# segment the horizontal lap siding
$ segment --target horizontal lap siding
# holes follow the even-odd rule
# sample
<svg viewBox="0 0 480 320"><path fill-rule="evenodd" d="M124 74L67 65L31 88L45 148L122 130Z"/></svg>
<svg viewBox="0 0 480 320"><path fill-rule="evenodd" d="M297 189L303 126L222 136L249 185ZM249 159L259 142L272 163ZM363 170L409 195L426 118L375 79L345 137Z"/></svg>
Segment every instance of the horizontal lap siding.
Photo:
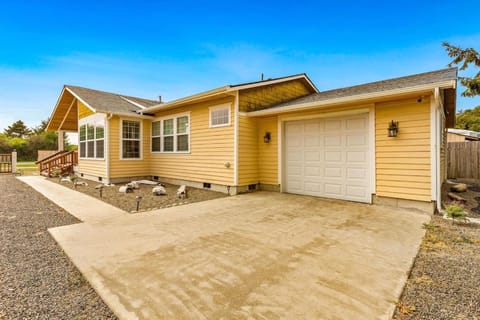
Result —
<svg viewBox="0 0 480 320"><path fill-rule="evenodd" d="M78 171L81 173L97 177L106 177L106 162L103 160L85 160L79 159L78 167Z"/></svg>
<svg viewBox="0 0 480 320"><path fill-rule="evenodd" d="M256 119L243 116L239 116L238 129L238 185L242 186L243 185L255 184L259 182L258 169L258 148L260 136L257 131ZM263 134L262 137L262 144L263 142Z"/></svg>
<svg viewBox="0 0 480 320"><path fill-rule="evenodd" d="M431 201L431 177L430 164L431 160L430 147L430 98L424 98L420 104L416 99L408 99L396 101L379 103L376 104L376 136L376 194L380 196L425 201ZM399 132L397 137L393 138L387 137L387 127L392 120L399 122Z"/></svg>
<svg viewBox="0 0 480 320"><path fill-rule="evenodd" d="M279 141L277 125L278 118L276 117L260 118L257 119L257 133L259 141L258 146L258 168L259 182L265 184L279 185L278 176L278 145ZM263 142L263 137L266 131L271 133L271 141L267 144Z"/></svg>
<svg viewBox="0 0 480 320"><path fill-rule="evenodd" d="M118 116L114 116L109 121L109 146L110 155L109 153L110 161L110 178L134 177L137 176L149 176L150 174L149 166L150 156L150 120L146 120L131 118L122 118ZM141 152L142 160L121 160L121 137L120 139L121 131L121 120L133 120L142 122L142 148Z"/></svg>
<svg viewBox="0 0 480 320"><path fill-rule="evenodd" d="M225 185L234 185L234 126L233 97L231 98L218 100L206 103L195 104L190 106L162 112L155 115L157 117L162 117L181 113L190 112L190 154L171 154L151 153L150 171L152 175L169 178L200 182L204 182ZM231 103L231 125L226 127L209 128L209 107L226 103ZM224 164L228 162L231 164L228 169Z"/></svg>

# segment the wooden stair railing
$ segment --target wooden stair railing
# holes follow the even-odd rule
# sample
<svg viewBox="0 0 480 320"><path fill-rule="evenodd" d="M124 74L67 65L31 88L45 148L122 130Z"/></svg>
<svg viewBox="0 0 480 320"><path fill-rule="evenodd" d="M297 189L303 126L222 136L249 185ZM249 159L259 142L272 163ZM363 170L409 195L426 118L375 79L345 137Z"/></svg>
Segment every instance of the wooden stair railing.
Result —
<svg viewBox="0 0 480 320"><path fill-rule="evenodd" d="M58 171L58 174L62 175L65 174L73 174L74 166L78 164L78 154L76 150L67 152L63 151L55 154L39 161L36 162L39 164L40 175L45 175L50 177L53 175L54 171Z"/></svg>

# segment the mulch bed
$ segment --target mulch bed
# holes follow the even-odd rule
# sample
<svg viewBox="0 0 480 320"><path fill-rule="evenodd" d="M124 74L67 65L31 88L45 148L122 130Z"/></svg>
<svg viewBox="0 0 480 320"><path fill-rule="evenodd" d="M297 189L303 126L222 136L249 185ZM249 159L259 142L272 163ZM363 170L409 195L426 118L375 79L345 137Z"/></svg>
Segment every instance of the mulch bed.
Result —
<svg viewBox="0 0 480 320"><path fill-rule="evenodd" d="M0 319L4 320L15 319L117 319L114 315L79 272L48 232L48 228L78 223L78 220L17 179L10 175L0 175Z"/></svg>
<svg viewBox="0 0 480 320"><path fill-rule="evenodd" d="M78 178L76 182L84 182L88 184L87 186L78 186L75 188L72 182L60 182L60 178L49 178L50 181L54 182L104 201L112 205L125 211L135 213L137 204L137 196L142 197L139 206L139 212L152 210L209 200L228 196L226 194L209 190L187 187L187 197L184 199L179 199L176 194L179 186L170 184L163 183L168 195L156 196L152 194L153 185L142 185L132 193L121 193L117 190L124 184L117 184L109 187L105 186L102 193L102 199L98 190L94 188L101 183Z"/></svg>
<svg viewBox="0 0 480 320"><path fill-rule="evenodd" d="M435 319L439 320L446 319L480 319L480 226L472 224L455 224L435 214L430 224L424 226L427 230L420 250L396 310L394 318L398 320L417 319Z"/></svg>
<svg viewBox="0 0 480 320"><path fill-rule="evenodd" d="M448 190L449 185L445 183L442 189L442 200L444 206L451 204L457 204L461 206L466 210L468 217L480 219L480 181L476 180L468 179L452 179L451 182L463 183L467 184L468 188L466 192L462 192L457 194L467 201L463 203L457 203L449 198L447 194L450 190Z"/></svg>

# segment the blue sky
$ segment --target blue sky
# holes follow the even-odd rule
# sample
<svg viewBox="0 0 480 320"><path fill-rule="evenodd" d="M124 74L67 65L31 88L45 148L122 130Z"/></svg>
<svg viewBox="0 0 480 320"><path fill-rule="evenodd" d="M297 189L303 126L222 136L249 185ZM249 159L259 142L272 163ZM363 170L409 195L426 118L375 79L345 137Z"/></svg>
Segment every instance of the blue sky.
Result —
<svg viewBox="0 0 480 320"><path fill-rule="evenodd" d="M29 126L37 125L51 114L63 84L71 84L153 99L162 94L165 101L227 84L259 80L261 72L268 78L306 72L321 91L329 89L444 68L450 60L441 46L441 41L448 41L455 45L480 49L480 30L477 6L475 1L267 1L99 1L19 1L0 2L0 130L20 118ZM458 109L472 108L480 104L480 98L471 99L459 98ZM473 75L473 70L460 75Z"/></svg>

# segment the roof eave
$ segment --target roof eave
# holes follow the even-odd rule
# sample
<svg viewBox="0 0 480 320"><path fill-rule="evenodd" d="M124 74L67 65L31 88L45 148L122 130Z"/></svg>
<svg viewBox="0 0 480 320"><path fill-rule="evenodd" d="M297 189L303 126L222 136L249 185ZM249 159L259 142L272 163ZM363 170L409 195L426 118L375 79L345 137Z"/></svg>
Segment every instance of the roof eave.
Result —
<svg viewBox="0 0 480 320"><path fill-rule="evenodd" d="M418 92L434 90L436 88L444 89L447 88L456 88L456 80L447 80L445 81L410 87L389 90L363 94L359 94L346 97L336 98L319 101L314 101L310 102L271 108L257 111L248 112L247 116L253 117L271 115L320 107L325 107L348 103L361 100L366 100L385 97L408 94Z"/></svg>
<svg viewBox="0 0 480 320"><path fill-rule="evenodd" d="M53 116L57 110L60 102L66 89L64 85L55 105L54 109L49 118L49 121L46 128L46 131L54 131L57 129L53 129L49 126L51 126L51 122L53 118Z"/></svg>

